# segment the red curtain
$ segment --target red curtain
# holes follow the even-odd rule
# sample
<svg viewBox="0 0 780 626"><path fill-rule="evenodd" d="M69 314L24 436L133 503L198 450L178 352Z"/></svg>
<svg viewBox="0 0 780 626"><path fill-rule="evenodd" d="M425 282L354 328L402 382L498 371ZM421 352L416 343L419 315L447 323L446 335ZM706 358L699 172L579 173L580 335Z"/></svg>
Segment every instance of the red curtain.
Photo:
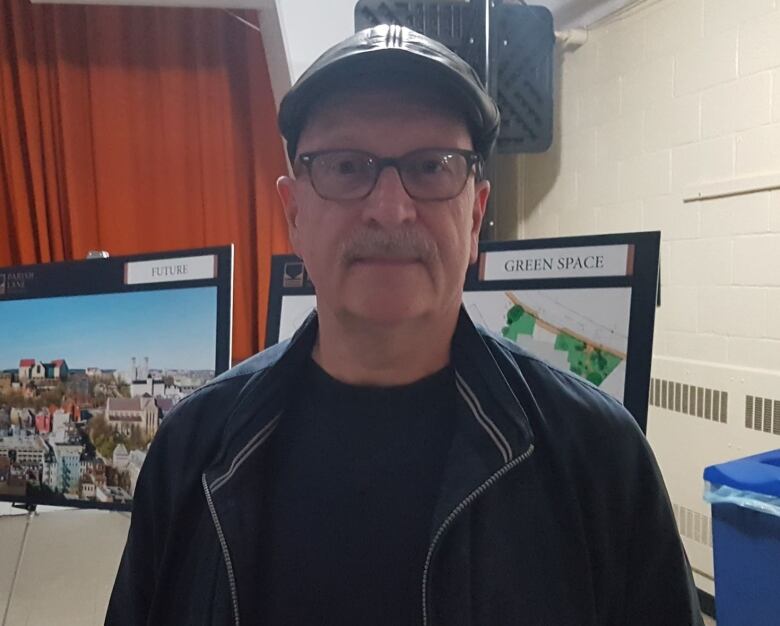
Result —
<svg viewBox="0 0 780 626"><path fill-rule="evenodd" d="M235 243L236 251L233 360L243 359L263 346L271 255L289 251L283 216L273 183L286 168L282 144L276 129L275 107L260 34L223 11L208 9L33 5L24 0L1 0L0 5L0 266L84 258L89 249L103 249L117 255ZM254 14L240 14L251 21Z"/></svg>

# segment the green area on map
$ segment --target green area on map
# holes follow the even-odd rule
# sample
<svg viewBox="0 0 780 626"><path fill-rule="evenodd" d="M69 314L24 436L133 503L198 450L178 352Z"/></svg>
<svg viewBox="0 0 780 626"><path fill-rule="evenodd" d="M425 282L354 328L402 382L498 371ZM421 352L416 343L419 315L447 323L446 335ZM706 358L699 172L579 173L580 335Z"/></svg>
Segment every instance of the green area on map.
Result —
<svg viewBox="0 0 780 626"><path fill-rule="evenodd" d="M571 371L598 386L608 377L621 362L621 358L597 348L589 349L587 345L582 341L565 333L561 333L556 337L555 349L567 352L569 365Z"/></svg>
<svg viewBox="0 0 780 626"><path fill-rule="evenodd" d="M574 373L584 378L599 387L623 360L619 357L597 348L589 347L586 343L564 332L560 332L556 337L554 346L555 350L566 352L569 369ZM536 326L536 318L519 305L514 305L507 311L506 324L501 331L502 335L509 340L516 342L521 335L532 337Z"/></svg>
<svg viewBox="0 0 780 626"><path fill-rule="evenodd" d="M506 338L516 342L519 335L525 335L532 336L533 334L536 322L535 318L527 313L522 306L514 305L507 311L507 326L502 328L502 335Z"/></svg>

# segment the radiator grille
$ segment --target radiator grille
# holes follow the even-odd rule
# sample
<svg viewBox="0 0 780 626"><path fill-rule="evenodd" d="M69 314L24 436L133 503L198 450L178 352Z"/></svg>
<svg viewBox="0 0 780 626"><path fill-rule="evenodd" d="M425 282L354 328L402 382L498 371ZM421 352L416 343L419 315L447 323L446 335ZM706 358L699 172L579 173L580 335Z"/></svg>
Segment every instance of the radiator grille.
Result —
<svg viewBox="0 0 780 626"><path fill-rule="evenodd" d="M780 435L780 400L747 395L745 405L745 424L746 428L777 435Z"/></svg>
<svg viewBox="0 0 780 626"><path fill-rule="evenodd" d="M712 535L711 518L707 515L698 512L674 503L672 504L674 515L678 529L681 535L708 547L712 547Z"/></svg>
<svg viewBox="0 0 780 626"><path fill-rule="evenodd" d="M670 380L651 378L649 405L721 423L727 423L728 407L728 391L706 388Z"/></svg>

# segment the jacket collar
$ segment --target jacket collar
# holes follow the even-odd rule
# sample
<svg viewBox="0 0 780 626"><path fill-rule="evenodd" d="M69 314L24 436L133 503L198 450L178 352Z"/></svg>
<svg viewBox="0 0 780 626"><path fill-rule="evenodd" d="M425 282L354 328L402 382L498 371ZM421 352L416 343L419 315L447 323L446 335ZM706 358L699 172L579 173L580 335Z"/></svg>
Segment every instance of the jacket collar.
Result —
<svg viewBox="0 0 780 626"><path fill-rule="evenodd" d="M524 453L533 439L528 412L536 408L535 402L527 408L519 400L513 389L527 389L527 385L513 358L485 331L477 328L462 307L452 345L452 361L457 374L458 392L478 422L480 417L491 424L495 433L494 442L501 452L505 463Z"/></svg>
<svg viewBox="0 0 780 626"><path fill-rule="evenodd" d="M318 327L316 310L306 318L291 339L271 347L259 356L271 351L277 352L262 369L253 374L241 390L237 401L227 418L221 444L214 461L204 474L212 492L219 490L238 473L245 460L262 446L272 433L282 414L290 394L295 385L297 374L302 371L315 345Z"/></svg>
<svg viewBox="0 0 780 626"><path fill-rule="evenodd" d="M476 327L462 307L452 345L452 363L456 373L457 400L456 427L432 521L432 532L442 525L457 507L506 466L527 455L532 448L533 436L527 411L535 410L535 402L526 408L518 399L513 389L527 386L513 358L496 344L492 337Z"/></svg>
<svg viewBox="0 0 780 626"><path fill-rule="evenodd" d="M452 363L456 373L458 426L450 454L451 460L445 478L445 491L452 494L442 502L442 509L448 508L445 502L457 499L505 465L526 452L533 439L527 412L535 410L535 402L520 402L513 389L522 389L522 396L532 397L513 358L485 333L474 325L465 310L461 309L452 344ZM282 414L289 396L296 388L296 379L312 352L318 331L317 314L313 311L289 342L270 349L280 353L268 366L252 375L241 391L238 399L227 420L219 453L204 476L213 493L219 491L241 474L241 467L270 437Z"/></svg>

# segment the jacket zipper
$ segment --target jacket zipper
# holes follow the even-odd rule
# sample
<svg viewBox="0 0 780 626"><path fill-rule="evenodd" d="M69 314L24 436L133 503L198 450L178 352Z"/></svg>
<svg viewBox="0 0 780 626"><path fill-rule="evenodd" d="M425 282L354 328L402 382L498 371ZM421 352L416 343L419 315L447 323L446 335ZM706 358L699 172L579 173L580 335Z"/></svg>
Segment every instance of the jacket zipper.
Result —
<svg viewBox="0 0 780 626"><path fill-rule="evenodd" d="M202 484L209 509L218 537L226 566L233 608L235 626L240 626L238 598L234 572L226 541L217 514L208 485L205 474L202 474Z"/></svg>
<svg viewBox="0 0 780 626"><path fill-rule="evenodd" d="M422 602L423 626L428 626L427 589L428 576L433 554L439 541L448 528L460 514L488 489L501 478L512 469L527 459L532 453L535 445L531 444L523 454L502 467L457 505L439 527L432 540L426 558L422 581Z"/></svg>

